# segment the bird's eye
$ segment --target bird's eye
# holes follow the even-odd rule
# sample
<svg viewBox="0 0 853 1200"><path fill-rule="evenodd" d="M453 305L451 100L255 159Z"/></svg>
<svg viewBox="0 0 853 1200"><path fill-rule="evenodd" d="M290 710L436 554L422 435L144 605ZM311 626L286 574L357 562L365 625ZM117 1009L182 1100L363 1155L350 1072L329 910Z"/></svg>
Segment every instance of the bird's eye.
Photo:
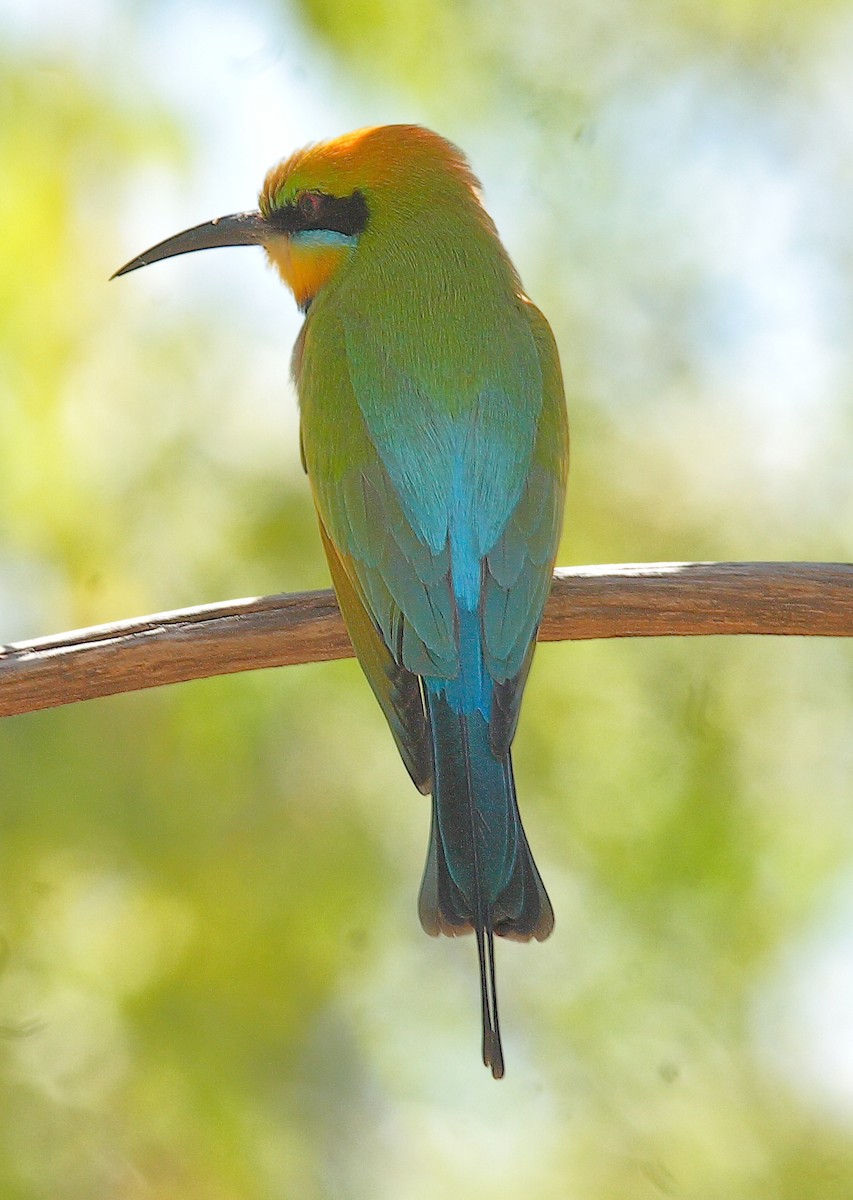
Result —
<svg viewBox="0 0 853 1200"><path fill-rule="evenodd" d="M297 201L297 205L300 213L304 218L311 219L317 217L321 207L321 195L315 192L305 191L300 194Z"/></svg>

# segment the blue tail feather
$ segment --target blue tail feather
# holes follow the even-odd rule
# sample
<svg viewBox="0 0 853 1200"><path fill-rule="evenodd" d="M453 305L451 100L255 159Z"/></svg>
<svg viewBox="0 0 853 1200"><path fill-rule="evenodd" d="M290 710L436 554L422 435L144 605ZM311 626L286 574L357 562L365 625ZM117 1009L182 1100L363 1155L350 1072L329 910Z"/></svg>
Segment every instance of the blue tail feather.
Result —
<svg viewBox="0 0 853 1200"><path fill-rule="evenodd" d="M553 911L527 843L518 810L510 752L496 753L490 740L489 723L480 708L461 712L448 696L447 681L425 680L425 692L432 742L434 769L433 809L429 849L419 900L419 916L426 932L453 936L473 930L477 939L483 1018L483 1058L497 1078L504 1073L497 1012L494 966L494 934L518 940L545 939L554 927Z"/></svg>

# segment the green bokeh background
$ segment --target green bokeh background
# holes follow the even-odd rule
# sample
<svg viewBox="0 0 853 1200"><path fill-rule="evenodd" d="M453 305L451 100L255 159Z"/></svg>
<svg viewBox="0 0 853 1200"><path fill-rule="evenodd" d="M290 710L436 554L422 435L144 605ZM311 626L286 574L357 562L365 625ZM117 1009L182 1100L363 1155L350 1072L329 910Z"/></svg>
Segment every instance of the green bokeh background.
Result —
<svg viewBox="0 0 853 1200"><path fill-rule="evenodd" d="M0 1196L7 1200L230 1200L537 1196L576 1200L833 1200L853 1193L853 654L841 641L660 640L543 647L529 688L515 755L525 823L558 915L548 944L498 947L508 1078L496 1085L480 1065L474 945L423 937L414 910L428 827L428 804L413 791L366 685L352 662L202 681L0 722ZM375 121L422 120L465 146L529 292L553 321L567 379L574 453L562 562L853 558L849 331L853 314L853 9L849 3L665 0L648 3L327 0L206 4L160 0L0 7L0 642L228 597L327 585L299 454L287 359L299 323L291 301L252 251L199 255L108 285L111 270L168 232L251 204L266 167L297 144Z"/></svg>

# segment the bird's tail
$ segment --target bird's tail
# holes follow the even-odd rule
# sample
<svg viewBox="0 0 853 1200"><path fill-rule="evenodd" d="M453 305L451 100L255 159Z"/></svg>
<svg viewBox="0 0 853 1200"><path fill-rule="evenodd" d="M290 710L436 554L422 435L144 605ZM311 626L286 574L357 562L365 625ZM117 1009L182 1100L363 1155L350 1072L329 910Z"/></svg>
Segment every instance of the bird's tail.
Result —
<svg viewBox="0 0 853 1200"><path fill-rule="evenodd" d="M428 934L456 936L473 930L478 948L483 1029L483 1059L496 1079L504 1074L495 982L494 935L523 940L547 938L554 926L553 910L531 854L518 811L510 752L497 755L490 742L488 722L480 711L460 713L452 707L441 689L428 682L425 689L432 736L434 764L434 788L430 842L419 902L420 921Z"/></svg>

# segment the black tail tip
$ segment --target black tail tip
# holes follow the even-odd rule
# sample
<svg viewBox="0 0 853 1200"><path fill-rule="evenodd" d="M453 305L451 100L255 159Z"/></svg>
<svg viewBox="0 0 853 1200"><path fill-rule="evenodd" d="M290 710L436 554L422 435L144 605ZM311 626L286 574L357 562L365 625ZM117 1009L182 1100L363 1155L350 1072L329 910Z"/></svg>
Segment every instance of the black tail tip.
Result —
<svg viewBox="0 0 853 1200"><path fill-rule="evenodd" d="M486 1030L483 1036L483 1061L485 1066L491 1070L492 1077L497 1080L504 1077L504 1061L502 1047L499 1033L494 1030Z"/></svg>
<svg viewBox="0 0 853 1200"><path fill-rule="evenodd" d="M494 952L494 935L490 925L483 925L476 928L476 933L479 965L483 1039L482 1044L482 1055L484 1064L490 1069L494 1080L504 1077L504 1062L498 1013Z"/></svg>

